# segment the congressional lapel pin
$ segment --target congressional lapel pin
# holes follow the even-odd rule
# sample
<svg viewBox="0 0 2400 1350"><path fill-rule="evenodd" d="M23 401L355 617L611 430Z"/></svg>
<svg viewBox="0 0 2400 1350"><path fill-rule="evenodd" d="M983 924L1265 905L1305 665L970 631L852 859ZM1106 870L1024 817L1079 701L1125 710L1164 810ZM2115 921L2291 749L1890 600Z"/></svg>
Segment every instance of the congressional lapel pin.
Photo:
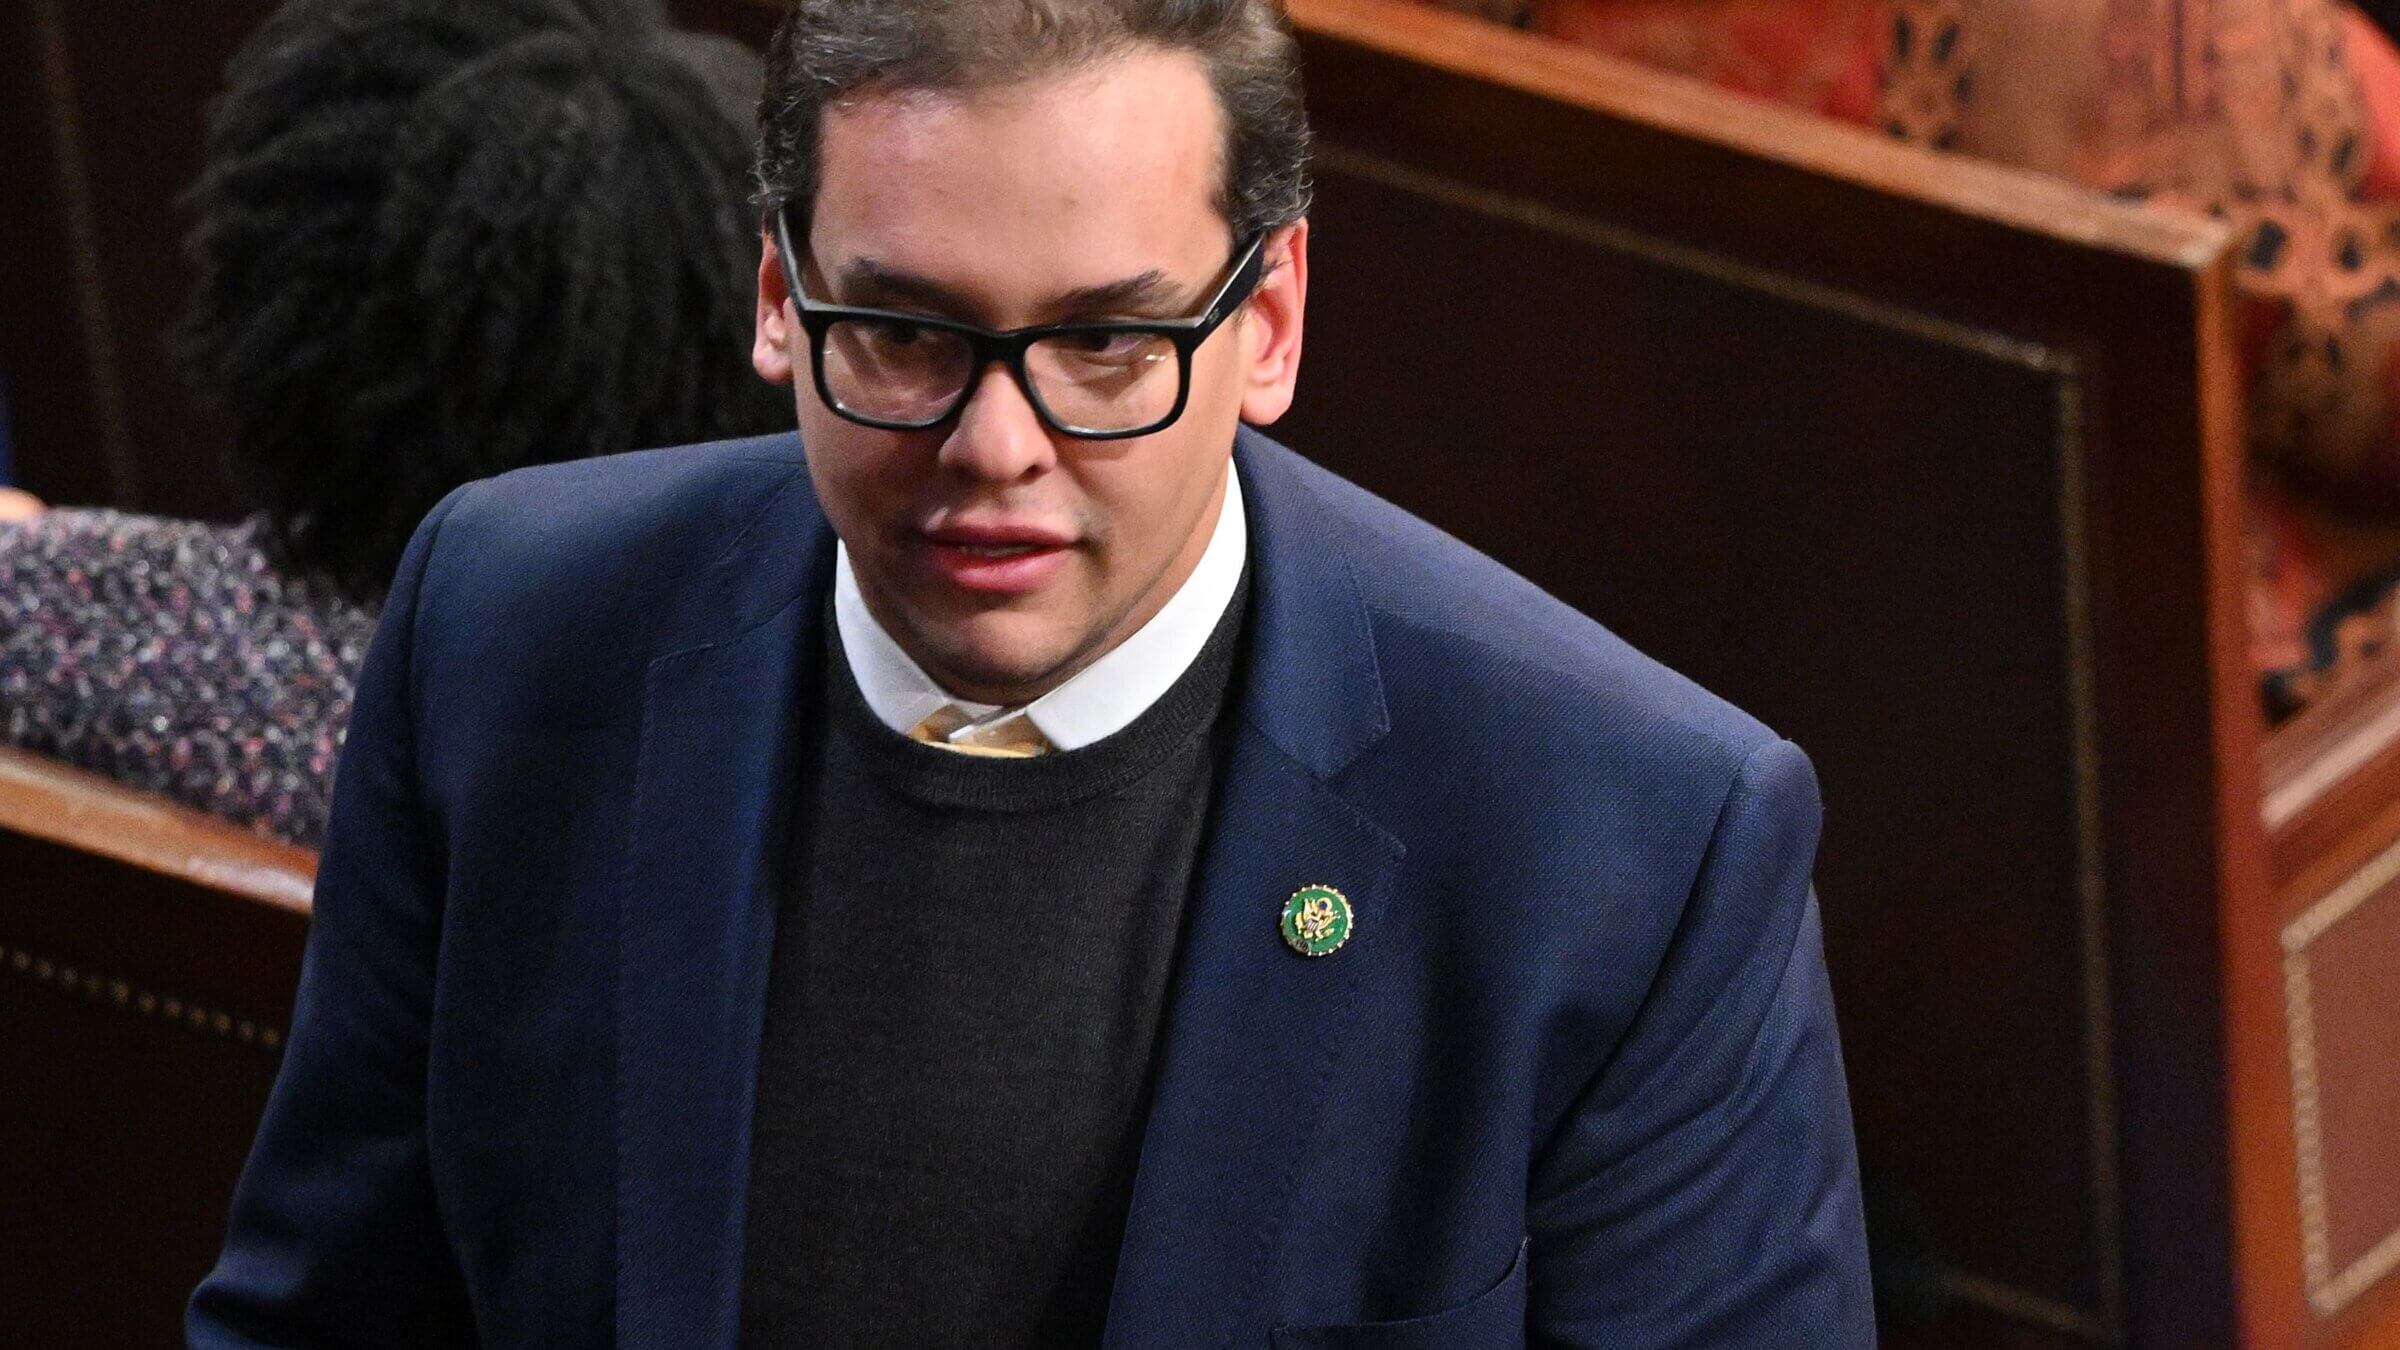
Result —
<svg viewBox="0 0 2400 1350"><path fill-rule="evenodd" d="M1326 956L1341 948L1352 935L1354 914L1347 899L1336 888L1311 884L1296 891L1283 907L1280 926L1285 941L1297 954L1309 957Z"/></svg>

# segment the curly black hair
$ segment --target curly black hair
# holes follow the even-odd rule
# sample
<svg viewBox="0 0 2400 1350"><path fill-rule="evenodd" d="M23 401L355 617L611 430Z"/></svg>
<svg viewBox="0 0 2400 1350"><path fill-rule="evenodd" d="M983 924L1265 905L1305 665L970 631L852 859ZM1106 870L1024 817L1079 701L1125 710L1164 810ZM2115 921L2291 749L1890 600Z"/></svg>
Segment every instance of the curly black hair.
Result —
<svg viewBox="0 0 2400 1350"><path fill-rule="evenodd" d="M415 523L456 484L525 465L790 427L792 408L747 362L759 239L745 196L750 130L725 93L725 49L667 29L652 0L290 0L244 46L209 117L206 170L188 199L198 218L188 244L200 276L177 339L187 376L233 416L235 480L264 518L263 540L282 568L323 576L362 601L381 596Z"/></svg>

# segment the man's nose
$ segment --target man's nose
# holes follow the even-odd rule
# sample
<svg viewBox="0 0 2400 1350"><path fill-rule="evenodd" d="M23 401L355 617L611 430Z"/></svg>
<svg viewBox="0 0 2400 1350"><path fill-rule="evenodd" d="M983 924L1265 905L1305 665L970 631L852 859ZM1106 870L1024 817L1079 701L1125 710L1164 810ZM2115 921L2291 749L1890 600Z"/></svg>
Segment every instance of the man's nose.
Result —
<svg viewBox="0 0 2400 1350"><path fill-rule="evenodd" d="M1051 466L1056 452L1049 433L1008 367L996 362L984 369L941 449L941 462L950 469L990 482L1009 482Z"/></svg>

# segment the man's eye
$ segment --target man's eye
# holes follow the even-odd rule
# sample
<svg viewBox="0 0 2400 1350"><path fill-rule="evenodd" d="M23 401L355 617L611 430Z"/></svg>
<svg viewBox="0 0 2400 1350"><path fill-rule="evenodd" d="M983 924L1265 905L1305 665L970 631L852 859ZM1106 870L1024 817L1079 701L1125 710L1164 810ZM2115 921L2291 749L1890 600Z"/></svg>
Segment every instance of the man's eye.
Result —
<svg viewBox="0 0 2400 1350"><path fill-rule="evenodd" d="M1157 344L1154 335L1135 332L1102 332L1071 333L1064 340L1072 353L1085 359L1102 362L1135 360L1141 358Z"/></svg>
<svg viewBox="0 0 2400 1350"><path fill-rule="evenodd" d="M877 345L888 348L904 348L921 343L927 337L927 330L919 325L896 320L877 320L868 329L868 338Z"/></svg>

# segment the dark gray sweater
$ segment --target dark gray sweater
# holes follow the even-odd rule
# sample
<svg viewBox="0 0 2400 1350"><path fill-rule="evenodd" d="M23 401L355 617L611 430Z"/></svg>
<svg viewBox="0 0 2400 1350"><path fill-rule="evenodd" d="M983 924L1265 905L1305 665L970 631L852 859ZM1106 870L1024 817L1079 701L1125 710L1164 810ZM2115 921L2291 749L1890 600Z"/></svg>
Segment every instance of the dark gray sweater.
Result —
<svg viewBox="0 0 2400 1350"><path fill-rule="evenodd" d="M1228 694L1247 592L1246 580L1201 655L1164 697L1126 729L1086 748L1023 760L980 759L913 742L878 723L857 690L835 636L825 657L827 695L815 760L797 803L791 866L772 956L755 1119L743 1289L743 1346L817 1350L845 1347L1096 1347L1104 1321L1138 1151L1157 1028L1228 723Z"/></svg>

